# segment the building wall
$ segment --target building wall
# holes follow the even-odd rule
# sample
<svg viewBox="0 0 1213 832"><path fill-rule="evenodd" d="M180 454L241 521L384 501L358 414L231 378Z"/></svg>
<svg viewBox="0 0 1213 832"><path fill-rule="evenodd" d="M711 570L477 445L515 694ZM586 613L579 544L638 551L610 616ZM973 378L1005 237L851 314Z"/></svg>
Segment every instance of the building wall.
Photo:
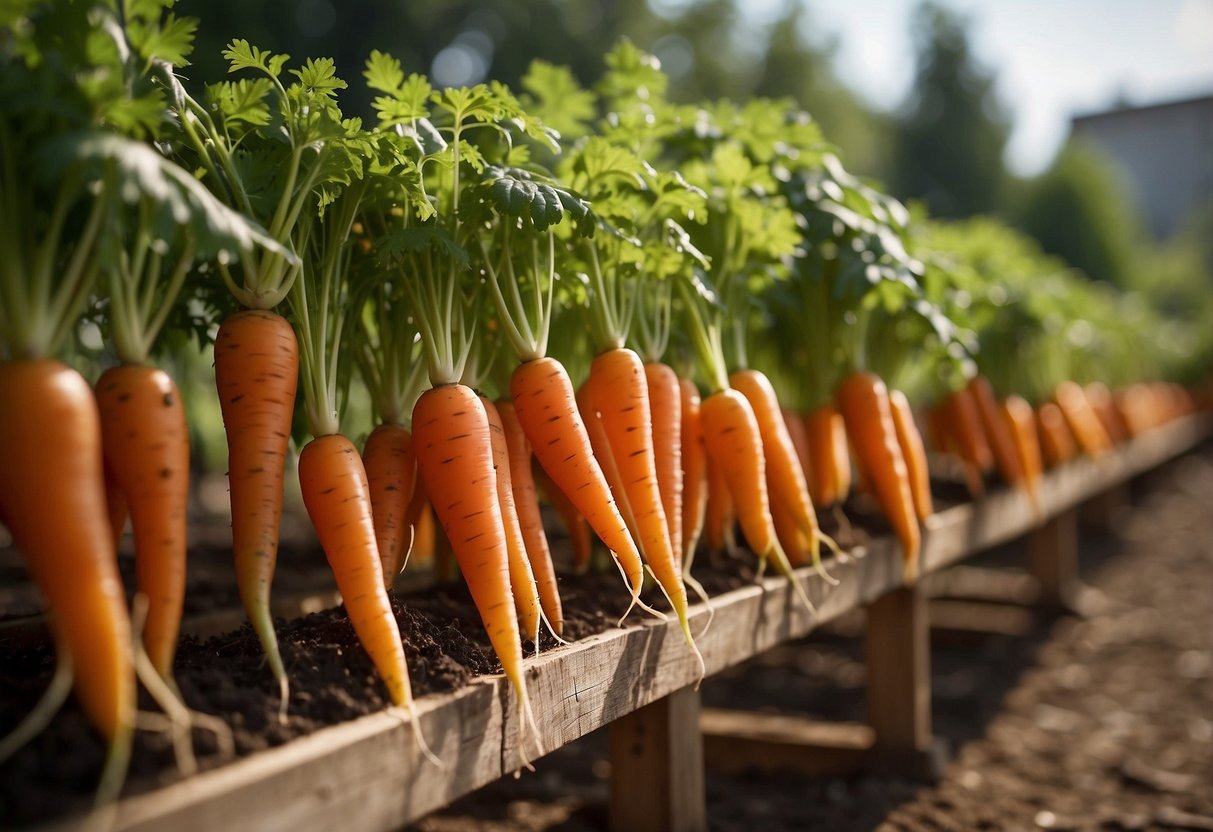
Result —
<svg viewBox="0 0 1213 832"><path fill-rule="evenodd" d="M1165 238L1179 229L1195 207L1213 200L1213 100L1213 96L1154 106L1124 109L1074 118L1071 123L1071 135L1081 138L1109 157L1121 167L1155 237Z"/></svg>

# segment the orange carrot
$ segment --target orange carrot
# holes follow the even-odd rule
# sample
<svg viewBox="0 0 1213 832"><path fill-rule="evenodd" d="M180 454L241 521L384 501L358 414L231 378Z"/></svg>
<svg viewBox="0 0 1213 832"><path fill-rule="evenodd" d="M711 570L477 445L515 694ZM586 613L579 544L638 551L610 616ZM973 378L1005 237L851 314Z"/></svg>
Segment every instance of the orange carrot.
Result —
<svg viewBox="0 0 1213 832"><path fill-rule="evenodd" d="M624 510L647 565L669 600L691 649L699 656L689 627L686 590L680 574L680 563L675 554L659 488L653 443L652 421L644 366L638 355L627 347L600 352L592 361L587 389L588 403L597 412L609 454L613 460L622 493L616 493L616 501ZM608 464L595 447L595 454L606 468ZM593 416L587 415L587 428Z"/></svg>
<svg viewBox="0 0 1213 832"><path fill-rule="evenodd" d="M434 561L436 548L436 532L433 512L428 499L421 501L421 506L413 523L414 531L413 553L410 557L424 563Z"/></svg>
<svg viewBox="0 0 1213 832"><path fill-rule="evenodd" d="M1104 429L1113 444L1121 443L1128 434L1127 429L1117 410L1111 393L1103 382L1096 381L1087 384L1084 388L1084 393L1092 410Z"/></svg>
<svg viewBox="0 0 1213 832"><path fill-rule="evenodd" d="M533 477L547 503L553 507L561 518L572 553L574 573L583 573L589 566L593 545L592 533L586 520L577 508L545 472L540 465L532 465Z"/></svg>
<svg viewBox="0 0 1213 832"><path fill-rule="evenodd" d="M684 377L680 380L681 394L681 428L680 435L683 478L683 548L682 555L684 572L688 572L703 529L708 495L707 457L704 448L700 420L700 395L693 381Z"/></svg>
<svg viewBox="0 0 1213 832"><path fill-rule="evenodd" d="M239 592L247 615L267 655L268 664L280 686L285 707L288 684L270 614L269 597L278 548L286 458L291 429L299 370L297 341L292 326L283 317L266 310L244 310L227 317L218 331L214 348L216 381L229 450L229 483L232 512L233 551Z"/></svg>
<svg viewBox="0 0 1213 832"><path fill-rule="evenodd" d="M1029 500L1035 512L1040 516L1041 508L1039 491L1042 472L1041 447L1037 434L1034 412L1028 402L1018 395L1011 394L1001 404L1001 413L1011 433L1024 475L1024 481Z"/></svg>
<svg viewBox="0 0 1213 832"><path fill-rule="evenodd" d="M681 411L682 393L678 375L666 364L649 362L644 365L652 425L652 437L657 483L668 528L671 548L676 565L681 568L684 536L682 506L684 495L681 437L682 421Z"/></svg>
<svg viewBox="0 0 1213 832"><path fill-rule="evenodd" d="M843 379L836 391L836 402L857 455L860 468L865 472L873 493L901 543L903 549L905 581L911 582L917 578L921 536L909 481L909 473L898 441L887 390L882 379L870 373L856 371Z"/></svg>
<svg viewBox="0 0 1213 832"><path fill-rule="evenodd" d="M810 458L808 436L804 420L798 413L790 408L784 407L781 411L785 426L793 446L804 477L808 486L812 468Z"/></svg>
<svg viewBox="0 0 1213 832"><path fill-rule="evenodd" d="M540 601L535 579L527 553L514 498L510 466L509 450L501 418L494 403L483 395L479 397L487 417L492 456L496 477L496 491L501 514L508 558L511 590L523 637L538 646L540 619Z"/></svg>
<svg viewBox="0 0 1213 832"><path fill-rule="evenodd" d="M1072 433L1059 406L1053 402L1044 402L1037 411L1037 427L1044 459L1051 468L1069 461L1077 454L1077 447Z"/></svg>
<svg viewBox="0 0 1213 832"><path fill-rule="evenodd" d="M845 501L851 488L851 471L845 427L842 419L833 405L824 405L806 414L804 421L808 442L808 453L811 469L807 475L810 496L815 505L824 507Z"/></svg>
<svg viewBox="0 0 1213 832"><path fill-rule="evenodd" d="M1112 448L1111 439L1091 408L1083 388L1073 381L1062 381L1054 390L1053 399L1060 409L1079 447L1084 454L1091 456L1100 456Z"/></svg>
<svg viewBox="0 0 1213 832"><path fill-rule="evenodd" d="M1136 383L1117 391L1114 397L1114 403L1128 436L1135 437L1148 430L1157 423L1157 404L1154 393L1150 385L1143 383Z"/></svg>
<svg viewBox="0 0 1213 832"><path fill-rule="evenodd" d="M1024 473L1011 432L1002 415L988 378L978 375L968 381L967 390L976 405L982 428L996 465L1005 482L1015 488L1024 488Z"/></svg>
<svg viewBox="0 0 1213 832"><path fill-rule="evenodd" d="M946 398L942 406L944 423L949 440L958 450L965 467L966 480L971 495L977 499L985 495L984 474L993 466L993 456L984 432L975 400L966 389L951 392Z"/></svg>
<svg viewBox="0 0 1213 832"><path fill-rule="evenodd" d="M918 519L923 522L934 512L930 489L930 478L924 444L916 424L911 407L904 393L898 390L891 390L889 394L890 406L899 445L906 463L912 497Z"/></svg>
<svg viewBox="0 0 1213 832"><path fill-rule="evenodd" d="M513 371L511 378L511 396L516 413L538 461L557 488L572 502L612 553L620 567L633 598L638 598L643 581L643 567L639 551L612 496L606 479L593 453L584 423L578 411L572 385L562 364L548 356L524 362Z"/></svg>
<svg viewBox="0 0 1213 832"><path fill-rule="evenodd" d="M821 561L820 544L824 541L834 544L820 530L816 514L794 446L786 428L776 394L768 378L757 370L747 369L732 373L729 380L731 386L742 393L749 402L758 424L765 464L767 487L774 517L776 510L785 513L791 528L797 529L795 552L806 552L819 574L828 581L834 581L825 571ZM794 551L785 546L785 552L791 557Z"/></svg>
<svg viewBox="0 0 1213 832"><path fill-rule="evenodd" d="M416 468L410 431L401 424L382 423L375 428L368 437L363 449L362 458L368 482L373 522L385 588L391 588L402 567L414 535L410 532L409 508L412 501L416 477Z"/></svg>
<svg viewBox="0 0 1213 832"><path fill-rule="evenodd" d="M960 455L950 435L947 424L946 402L941 402L926 409L927 430L931 448L938 453Z"/></svg>
<svg viewBox="0 0 1213 832"><path fill-rule="evenodd" d="M387 688L390 699L394 705L407 706L412 699L401 637L384 585L382 567L372 519L369 486L361 458L352 442L337 433L316 437L305 446L299 457L299 476L303 501L335 578L353 628Z"/></svg>
<svg viewBox="0 0 1213 832"><path fill-rule="evenodd" d="M110 748L107 774L121 781L128 760L136 705L131 628L105 504L100 419L92 388L76 371L54 360L17 360L0 363L0 489L0 515L50 611L52 633L61 656L69 661L75 693L90 723L104 736Z"/></svg>
<svg viewBox="0 0 1213 832"><path fill-rule="evenodd" d="M96 386L105 461L130 508L138 588L149 601L141 638L154 668L163 678L170 678L178 639L185 592L187 544L186 517L189 482L189 440L184 409L176 386L166 372L149 366L125 364L104 371Z"/></svg>
<svg viewBox="0 0 1213 832"><path fill-rule="evenodd" d="M447 536L502 668L518 695L520 711L530 714L529 701L523 676L520 634L510 585L509 558L499 503L487 413L476 393L465 385L454 383L428 388L415 404L413 414L414 448L420 473L435 513Z"/></svg>
<svg viewBox="0 0 1213 832"><path fill-rule="evenodd" d="M734 527L736 520L735 510L722 465L714 460L711 454L706 452L705 440L705 464L708 482L705 506L704 534L708 551L715 555L726 551L732 554L736 548L734 537ZM702 437L702 411L701 413L701 439Z"/></svg>
<svg viewBox="0 0 1213 832"><path fill-rule="evenodd" d="M107 512L115 549L117 549L123 537L128 518L129 508L126 498L117 482L109 465L105 464L103 468L103 477L105 492Z"/></svg>
<svg viewBox="0 0 1213 832"><path fill-rule="evenodd" d="M536 582L542 610L557 637L562 634L564 619L556 576L546 535L542 522L532 470L532 450L519 423L511 401L502 398L496 405L504 429L509 458L509 469L513 495L525 548Z"/></svg>
<svg viewBox="0 0 1213 832"><path fill-rule="evenodd" d="M787 577L798 596L808 608L812 606L798 581L779 542L772 520L766 481L765 461L758 422L746 397L738 390L726 388L708 396L701 404L701 420L705 445L712 465L717 465L737 513L737 517L750 548L766 563L770 563L779 573Z"/></svg>

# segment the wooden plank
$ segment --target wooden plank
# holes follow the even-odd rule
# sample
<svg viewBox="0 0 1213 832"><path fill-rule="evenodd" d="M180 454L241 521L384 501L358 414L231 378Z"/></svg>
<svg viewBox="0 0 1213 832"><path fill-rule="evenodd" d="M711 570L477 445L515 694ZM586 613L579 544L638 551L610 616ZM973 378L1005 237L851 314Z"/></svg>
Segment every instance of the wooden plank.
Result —
<svg viewBox="0 0 1213 832"><path fill-rule="evenodd" d="M1038 605L1050 608L1069 610L1077 610L1082 589L1078 574L1078 509L1070 508L1051 518L1044 525L1032 531L1027 542L1028 571L1036 578L1039 584Z"/></svg>
<svg viewBox="0 0 1213 832"><path fill-rule="evenodd" d="M638 709L612 722L609 731L609 756L611 764L610 799L610 827L613 832L701 832L707 828L704 780L704 748L699 728L700 696L696 689L683 688Z"/></svg>
<svg viewBox="0 0 1213 832"><path fill-rule="evenodd" d="M454 693L423 698L418 704L421 730L446 767L440 769L426 762L414 743L413 727L399 710L391 709L339 725L167 786L155 792L123 800L115 807L109 829L191 831L217 829L382 831L398 828L518 768L516 699L502 676L484 677ZM527 661L525 673L544 748L550 751L697 681L697 668L675 621L640 620L639 614L623 629L614 629ZM880 539L828 568L842 584L828 588L805 567L796 572L817 608L814 614L804 609L780 577L713 598L717 620L706 634L707 609L694 605L689 615L710 676L872 601L901 586L900 552L892 539ZM984 548L1022 535L1036 524L1022 495L1004 490L990 494L981 504L957 506L929 519L924 536L922 566L924 573L938 570ZM1192 447L1209 432L1208 420L1191 419L1145 435L1101 463L1082 461L1047 476L1042 484L1043 505L1061 510ZM79 818L49 828L77 828Z"/></svg>
<svg viewBox="0 0 1213 832"><path fill-rule="evenodd" d="M929 629L926 597L920 586L897 588L868 606L865 633L866 688L868 721L875 733L875 745L880 748L902 751L924 751L930 747L932 740L931 718Z"/></svg>
<svg viewBox="0 0 1213 832"><path fill-rule="evenodd" d="M861 723L827 723L796 716L715 709L703 709L700 719L706 763L715 771L737 774L749 770L790 772L808 777L850 776L864 769L876 737L871 727Z"/></svg>

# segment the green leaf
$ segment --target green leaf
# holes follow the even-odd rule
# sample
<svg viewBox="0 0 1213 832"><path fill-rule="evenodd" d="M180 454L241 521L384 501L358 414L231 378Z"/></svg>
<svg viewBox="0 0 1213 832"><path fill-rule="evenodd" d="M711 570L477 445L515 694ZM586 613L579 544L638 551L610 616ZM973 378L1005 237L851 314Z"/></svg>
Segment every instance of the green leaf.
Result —
<svg viewBox="0 0 1213 832"><path fill-rule="evenodd" d="M381 237L376 243L376 249L383 262L396 263L410 255L429 250L448 257L461 267L468 267L470 260L467 251L455 241L448 230L440 225L431 223L401 228L394 228Z"/></svg>
<svg viewBox="0 0 1213 832"><path fill-rule="evenodd" d="M227 122L242 122L249 125L262 126L271 123L271 114L266 99L273 89L273 82L268 78L251 78L217 83L207 87L207 99L217 107Z"/></svg>
<svg viewBox="0 0 1213 832"><path fill-rule="evenodd" d="M223 57L229 61L229 73L247 69L259 70L274 78L279 78L283 67L289 59L289 54L274 54L251 45L246 39L233 39L222 53Z"/></svg>
<svg viewBox="0 0 1213 832"><path fill-rule="evenodd" d="M317 96L335 100L336 96L336 91L347 88L346 82L336 76L334 59L328 58L321 58L315 59L309 58L302 68L289 70L291 74L295 75L304 93L309 96Z"/></svg>
<svg viewBox="0 0 1213 832"><path fill-rule="evenodd" d="M644 177L651 170L640 157L628 149L599 137L591 137L581 146L573 159L572 166L587 190L597 196L598 191L613 185L615 180L623 180L632 187L644 188Z"/></svg>
<svg viewBox="0 0 1213 832"><path fill-rule="evenodd" d="M187 57L192 51L195 34L198 27L198 21L194 18L180 18L173 14L169 14L162 24L143 27L142 37L137 39L133 36L134 26L128 26L128 33L131 37L131 41L140 55L146 60L159 59L177 66L185 66L189 64Z"/></svg>
<svg viewBox="0 0 1213 832"><path fill-rule="evenodd" d="M533 60L521 81L521 87L531 95L525 103L528 111L558 133L561 138L570 139L584 135L596 113L595 97L592 92L582 89L568 67L558 66L542 60Z"/></svg>
<svg viewBox="0 0 1213 832"><path fill-rule="evenodd" d="M218 254L231 257L235 252L261 247L293 259L293 255L252 221L221 203L187 171L160 155L149 145L113 134L91 131L67 134L47 142L38 150L38 163L47 171L54 171L71 162L83 164L96 179L112 184L116 196L128 205L144 202L152 211L151 227L160 239L170 239L183 229L192 234L200 257Z"/></svg>
<svg viewBox="0 0 1213 832"><path fill-rule="evenodd" d="M397 97L401 90L405 77L399 60L378 50L373 50L367 60L365 69L363 74L368 86L372 89L386 93L393 97Z"/></svg>
<svg viewBox="0 0 1213 832"><path fill-rule="evenodd" d="M531 172L516 168L494 167L487 168L485 177L476 189L476 196L490 204L499 214L520 219L538 231L542 231L567 219L571 220L582 234L591 233L592 225L589 204L575 194L551 181L540 181Z"/></svg>

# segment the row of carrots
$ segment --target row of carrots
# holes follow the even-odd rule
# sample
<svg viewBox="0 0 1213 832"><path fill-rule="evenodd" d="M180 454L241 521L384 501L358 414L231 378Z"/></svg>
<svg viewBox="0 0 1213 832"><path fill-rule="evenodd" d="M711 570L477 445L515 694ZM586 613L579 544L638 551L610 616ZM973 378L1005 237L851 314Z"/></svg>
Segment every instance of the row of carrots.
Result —
<svg viewBox="0 0 1213 832"><path fill-rule="evenodd" d="M0 745L0 760L42 729L71 689L111 748L98 797L116 794L129 761L138 679L170 715L185 759L192 716L176 696L172 670L184 598L189 439L181 392L152 361L166 335L200 331L214 340L215 387L227 436L234 565L242 600L288 709L289 685L269 611L286 472L297 442L300 491L356 632L394 704L414 712L402 641L388 596L427 504L439 521L517 699L527 749L542 753L523 678L522 642L564 627L559 588L536 497L538 485L609 550L633 606L663 618L640 597L648 573L664 595L703 671L688 618L688 589L707 599L689 572L701 539L719 549L739 526L747 547L810 604L792 566L810 562L827 582L817 511L848 499L852 463L902 543L906 581L916 579L922 522L932 513L926 451L907 397L881 380L918 375L922 399L950 390L928 420L936 449L959 453L976 497L994 461L1005 480L1035 496L1042 458L1065 460L1051 433L1057 412L1084 453L1110 447L1102 412L1131 434L1191 410L1173 386L1129 386L1114 397L1094 385L1058 384L1040 411L974 373L978 347L957 322L943 267L912 254L914 226L903 206L847 173L812 121L783 102L671 104L657 61L625 41L607 56L608 70L593 91L580 89L567 70L536 62L517 95L499 83L438 91L387 54L372 53L362 74L376 97L374 129L341 114L333 61L315 58L287 71L288 59L235 39L224 53L237 80L213 84L196 100L178 75L194 25L149 2L119 18L108 6L29 1L20 7L3 60L3 284L0 293L0 401L0 462L0 514L45 598L60 662L48 695ZM74 352L81 319L101 322L117 362L92 384L54 356ZM129 516L144 617L133 627L114 555ZM378 419L359 451L342 410L363 390ZM101 15L113 48L70 52ZM66 104L49 114L24 89L59 90Z"/></svg>

